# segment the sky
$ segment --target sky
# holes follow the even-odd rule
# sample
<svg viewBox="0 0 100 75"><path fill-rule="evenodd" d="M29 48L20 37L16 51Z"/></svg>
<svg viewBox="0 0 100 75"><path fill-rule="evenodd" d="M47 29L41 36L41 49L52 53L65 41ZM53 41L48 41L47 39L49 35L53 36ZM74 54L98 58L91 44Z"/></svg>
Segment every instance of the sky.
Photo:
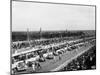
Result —
<svg viewBox="0 0 100 75"><path fill-rule="evenodd" d="M27 2L23 2L13 1L12 4L12 31L26 31L28 27L30 31L39 31L40 28L45 31L60 30L95 30L95 7L91 6L85 6L73 5L53 4L43 3Z"/></svg>

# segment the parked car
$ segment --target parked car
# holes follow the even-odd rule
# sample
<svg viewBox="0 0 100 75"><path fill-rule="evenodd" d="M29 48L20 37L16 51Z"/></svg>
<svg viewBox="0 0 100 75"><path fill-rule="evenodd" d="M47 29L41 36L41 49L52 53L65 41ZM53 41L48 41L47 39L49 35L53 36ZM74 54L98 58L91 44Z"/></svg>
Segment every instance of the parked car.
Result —
<svg viewBox="0 0 100 75"><path fill-rule="evenodd" d="M60 55L56 52L53 52L54 57L55 56L56 56Z"/></svg>
<svg viewBox="0 0 100 75"><path fill-rule="evenodd" d="M72 49L71 48L67 48L67 51L72 51Z"/></svg>
<svg viewBox="0 0 100 75"><path fill-rule="evenodd" d="M49 55L45 58L49 59L53 59L55 57L53 55Z"/></svg>
<svg viewBox="0 0 100 75"><path fill-rule="evenodd" d="M15 69L17 69L15 70L19 72L20 71L25 71L27 68L26 64L24 63L26 62L21 61L16 65Z"/></svg>
<svg viewBox="0 0 100 75"><path fill-rule="evenodd" d="M45 58L44 57L40 57L38 61L40 62L44 62L45 60Z"/></svg>
<svg viewBox="0 0 100 75"><path fill-rule="evenodd" d="M63 52L64 51L60 50L55 51L59 54L63 54Z"/></svg>

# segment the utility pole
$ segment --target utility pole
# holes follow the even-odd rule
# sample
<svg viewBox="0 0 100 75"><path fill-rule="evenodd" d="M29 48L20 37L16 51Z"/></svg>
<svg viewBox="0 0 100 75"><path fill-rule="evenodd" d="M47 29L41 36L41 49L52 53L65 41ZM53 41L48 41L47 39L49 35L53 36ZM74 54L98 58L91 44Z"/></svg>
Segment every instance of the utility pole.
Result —
<svg viewBox="0 0 100 75"><path fill-rule="evenodd" d="M40 26L40 30L39 35L41 37L39 37L41 41L42 35L42 30Z"/></svg>
<svg viewBox="0 0 100 75"><path fill-rule="evenodd" d="M29 43L29 29L27 27L27 40Z"/></svg>
<svg viewBox="0 0 100 75"><path fill-rule="evenodd" d="M29 47L31 47L30 39L29 34L29 29L27 27L27 40L29 44Z"/></svg>

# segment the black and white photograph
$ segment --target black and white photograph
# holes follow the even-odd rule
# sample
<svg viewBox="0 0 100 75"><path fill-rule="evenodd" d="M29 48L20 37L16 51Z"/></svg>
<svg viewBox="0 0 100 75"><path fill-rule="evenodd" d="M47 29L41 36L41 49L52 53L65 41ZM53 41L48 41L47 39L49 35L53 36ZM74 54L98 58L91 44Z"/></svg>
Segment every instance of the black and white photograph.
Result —
<svg viewBox="0 0 100 75"><path fill-rule="evenodd" d="M30 1L24 0L12 0L11 3L11 58L10 56L11 62L10 61L11 67L11 74L13 75L28 74L43 73L58 72L62 72L86 70L96 70L96 6L94 5L71 4L64 3L48 2Z"/></svg>

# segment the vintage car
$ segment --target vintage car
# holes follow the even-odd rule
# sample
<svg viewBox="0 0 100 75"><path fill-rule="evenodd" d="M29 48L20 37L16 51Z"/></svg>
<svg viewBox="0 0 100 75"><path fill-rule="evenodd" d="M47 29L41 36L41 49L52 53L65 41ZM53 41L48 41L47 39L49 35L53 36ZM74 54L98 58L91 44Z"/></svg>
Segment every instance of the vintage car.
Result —
<svg viewBox="0 0 100 75"><path fill-rule="evenodd" d="M35 57L28 59L26 59L26 63L30 61L34 61L32 62L39 60L40 57L39 56L35 56Z"/></svg>
<svg viewBox="0 0 100 75"><path fill-rule="evenodd" d="M40 62L44 62L45 60L45 58L44 57L40 57L38 61Z"/></svg>
<svg viewBox="0 0 100 75"><path fill-rule="evenodd" d="M67 51L71 51L73 50L69 47L68 46Z"/></svg>
<svg viewBox="0 0 100 75"><path fill-rule="evenodd" d="M64 53L63 50L60 49L60 50L55 51L59 54L63 54Z"/></svg>
<svg viewBox="0 0 100 75"><path fill-rule="evenodd" d="M56 56L60 55L56 52L53 52L54 57L55 56Z"/></svg>
<svg viewBox="0 0 100 75"><path fill-rule="evenodd" d="M12 74L15 74L16 72L20 72L28 70L27 69L27 67L25 63L26 62L20 61L18 62L17 62L13 64L12 65Z"/></svg>
<svg viewBox="0 0 100 75"><path fill-rule="evenodd" d="M50 52L43 54L43 57L46 58L49 56L47 55L53 55L53 52Z"/></svg>
<svg viewBox="0 0 100 75"><path fill-rule="evenodd" d="M53 59L55 57L53 55L49 55L45 58L49 59Z"/></svg>
<svg viewBox="0 0 100 75"><path fill-rule="evenodd" d="M17 71L25 71L27 68L26 64L24 63L26 62L21 61L15 66L17 67Z"/></svg>

